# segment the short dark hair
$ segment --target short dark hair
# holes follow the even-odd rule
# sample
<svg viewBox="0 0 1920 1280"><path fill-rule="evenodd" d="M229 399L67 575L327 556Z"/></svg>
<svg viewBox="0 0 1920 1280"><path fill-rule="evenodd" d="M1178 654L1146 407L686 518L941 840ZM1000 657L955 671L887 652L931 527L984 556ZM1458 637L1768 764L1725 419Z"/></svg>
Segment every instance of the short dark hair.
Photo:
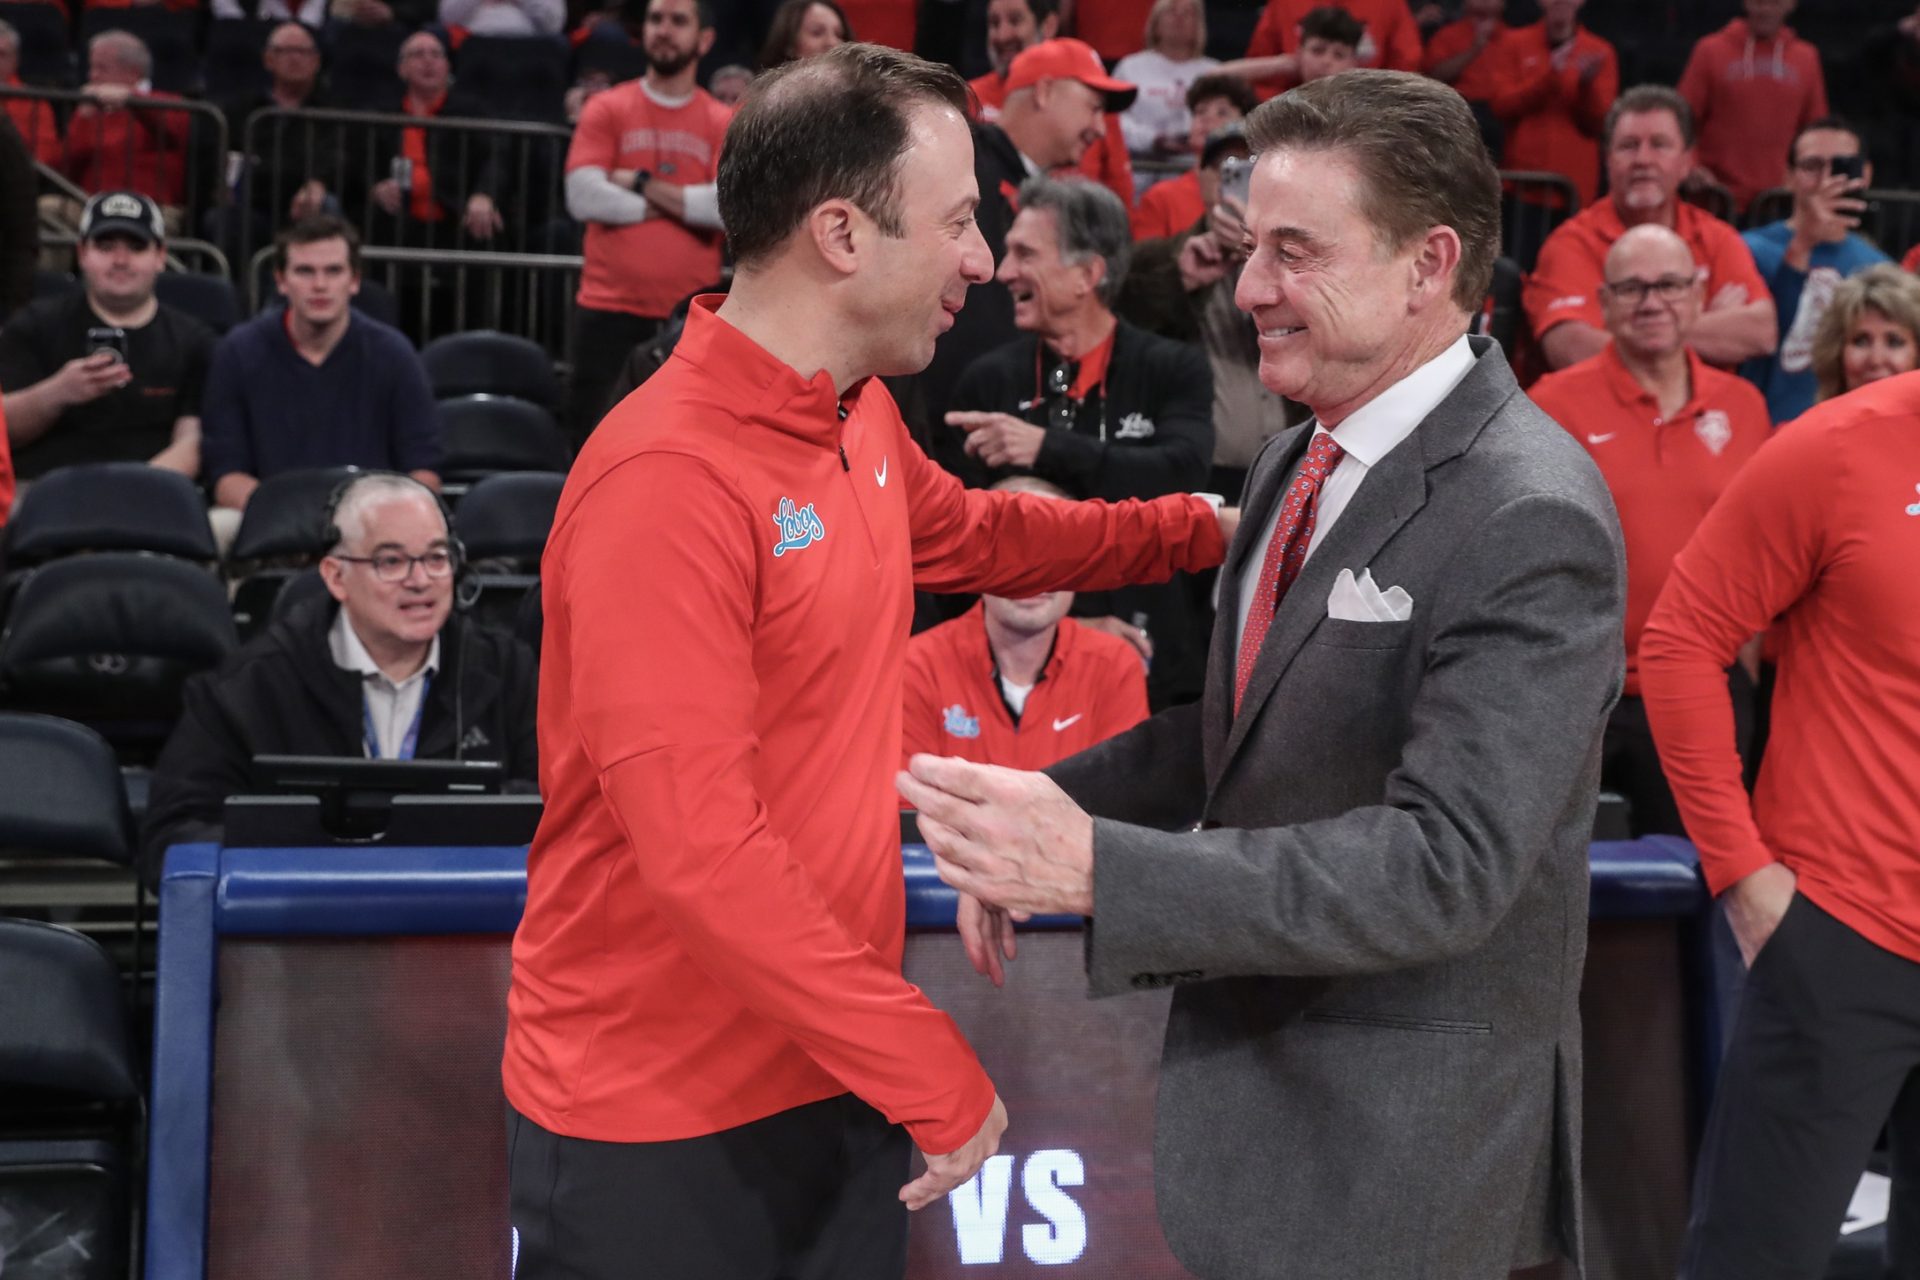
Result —
<svg viewBox="0 0 1920 1280"><path fill-rule="evenodd" d="M1243 117L1251 113L1258 104L1258 98L1249 84L1238 76L1226 73L1212 72L1197 77L1189 87L1185 101L1190 112L1204 102L1216 98L1225 98L1235 106Z"/></svg>
<svg viewBox="0 0 1920 1280"><path fill-rule="evenodd" d="M1047 17L1057 14L1059 9L1059 0L1025 0L1026 5L1036 25L1045 21Z"/></svg>
<svg viewBox="0 0 1920 1280"><path fill-rule="evenodd" d="M346 243L351 271L358 276L362 267L360 235L352 224L337 215L323 213L305 217L279 233L275 241L274 268L277 273L284 273L288 263L288 251L293 247L318 243L337 238Z"/></svg>
<svg viewBox="0 0 1920 1280"><path fill-rule="evenodd" d="M847 42L857 39L851 24L841 6L833 0L784 0L772 19L759 56L759 67L763 70L781 65L793 58L789 51L798 35L808 10L816 4L824 6L836 14Z"/></svg>
<svg viewBox="0 0 1920 1280"><path fill-rule="evenodd" d="M749 267L775 252L821 202L845 198L865 212L887 236L904 236L898 168L910 145L909 113L920 104L945 105L965 117L969 99L967 85L951 67L881 46L851 42L809 59L788 63L756 79L728 127L717 176L718 206L737 264Z"/></svg>
<svg viewBox="0 0 1920 1280"><path fill-rule="evenodd" d="M1685 98L1672 88L1660 85L1637 85L1621 93L1607 113L1603 129L1603 148L1610 150L1617 123L1625 115L1664 111L1674 115L1685 147L1693 147L1695 140L1695 124L1692 111Z"/></svg>
<svg viewBox="0 0 1920 1280"><path fill-rule="evenodd" d="M642 23L654 0L627 0L621 6L621 22ZM715 17L711 0L694 0L697 29L703 30L713 28L715 24Z"/></svg>
<svg viewBox="0 0 1920 1280"><path fill-rule="evenodd" d="M1483 305L1500 247L1500 181L1468 104L1447 85L1417 74L1380 70L1349 71L1307 83L1264 103L1247 120L1247 135L1254 154L1293 149L1333 153L1350 158L1365 190L1363 208L1381 245L1397 251L1435 226L1450 226L1459 236L1462 248L1451 297L1461 309L1471 312Z"/></svg>
<svg viewBox="0 0 1920 1280"><path fill-rule="evenodd" d="M1317 38L1344 45L1357 50L1365 35L1365 26L1360 20L1344 9L1331 5L1324 5L1311 11L1300 21L1299 32L1301 43L1310 38Z"/></svg>
<svg viewBox="0 0 1920 1280"><path fill-rule="evenodd" d="M1797 161L1798 142L1807 134L1816 131L1831 131L1844 133L1854 138L1859 147L1859 155L1863 162L1869 159L1866 137L1849 120L1837 114L1829 114L1800 127L1791 138L1787 159L1790 166Z"/></svg>

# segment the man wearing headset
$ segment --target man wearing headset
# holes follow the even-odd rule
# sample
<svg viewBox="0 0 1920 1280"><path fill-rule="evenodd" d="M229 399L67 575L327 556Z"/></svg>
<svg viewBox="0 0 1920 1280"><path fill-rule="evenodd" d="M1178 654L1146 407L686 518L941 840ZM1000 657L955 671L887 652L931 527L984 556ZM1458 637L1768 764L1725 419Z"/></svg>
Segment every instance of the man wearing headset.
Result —
<svg viewBox="0 0 1920 1280"><path fill-rule="evenodd" d="M219 839L224 799L249 789L252 758L272 754L499 760L512 784L536 785L535 659L523 643L463 619L452 609L460 552L437 496L417 480L389 472L356 475L336 493L331 516L334 543L318 567L329 597L298 605L212 672L195 677L185 688L183 714L156 764L142 836L142 873L157 882L167 847L188 840Z"/></svg>

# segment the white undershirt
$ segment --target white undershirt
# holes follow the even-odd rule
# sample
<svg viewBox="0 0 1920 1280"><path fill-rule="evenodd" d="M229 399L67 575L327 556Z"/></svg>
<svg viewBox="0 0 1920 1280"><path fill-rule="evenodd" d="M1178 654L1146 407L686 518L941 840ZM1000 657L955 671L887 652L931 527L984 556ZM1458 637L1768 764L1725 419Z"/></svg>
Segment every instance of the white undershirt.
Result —
<svg viewBox="0 0 1920 1280"><path fill-rule="evenodd" d="M1023 715L1026 702L1035 685L1031 684L1022 685L1014 683L1004 676L1000 676L999 681L1003 697L1016 718Z"/></svg>
<svg viewBox="0 0 1920 1280"><path fill-rule="evenodd" d="M1464 333L1455 343L1362 406L1331 431L1334 442L1340 446L1344 455L1319 489L1314 531L1308 544L1308 560L1333 527L1371 469L1409 437L1470 371L1476 359ZM1263 566L1284 503L1276 502L1257 542L1252 546L1240 573L1236 643L1244 632ZM1315 423L1314 434L1326 433L1327 429ZM1354 565L1356 573L1367 566Z"/></svg>

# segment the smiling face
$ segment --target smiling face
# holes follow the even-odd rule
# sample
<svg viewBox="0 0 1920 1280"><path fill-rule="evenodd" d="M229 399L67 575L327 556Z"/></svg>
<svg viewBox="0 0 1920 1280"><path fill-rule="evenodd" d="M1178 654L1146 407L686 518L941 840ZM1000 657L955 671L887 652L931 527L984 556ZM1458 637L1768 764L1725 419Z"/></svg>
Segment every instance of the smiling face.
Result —
<svg viewBox="0 0 1920 1280"><path fill-rule="evenodd" d="M1625 357L1642 361L1654 361L1682 350L1701 312L1704 289L1691 253L1683 239L1662 227L1635 228L1617 242L1607 257L1601 296L1605 325Z"/></svg>
<svg viewBox="0 0 1920 1280"><path fill-rule="evenodd" d="M1040 40L1051 38L1057 27L1057 16L1051 15L1043 22L1036 22L1028 0L990 0L987 12L987 43L990 60L995 74L1005 77L1014 57Z"/></svg>
<svg viewBox="0 0 1920 1280"><path fill-rule="evenodd" d="M1842 369L1845 387L1849 392L1874 381L1912 371L1920 364L1920 347L1916 347L1916 335L1871 307L1863 308L1847 337L1842 352Z"/></svg>
<svg viewBox="0 0 1920 1280"><path fill-rule="evenodd" d="M1254 245L1236 288L1236 303L1253 317L1259 336L1261 383L1269 389L1312 407L1323 422L1337 423L1353 405L1384 389L1381 380L1404 350L1413 301L1413 246L1395 253L1382 246L1364 213L1368 192L1355 166L1339 152L1318 150L1274 150L1260 156L1253 173L1248 210Z"/></svg>
<svg viewBox="0 0 1920 1280"><path fill-rule="evenodd" d="M77 260L87 293L115 312L125 312L144 305L154 292L154 281L165 266L165 250L163 245L115 230L92 238L78 245Z"/></svg>
<svg viewBox="0 0 1920 1280"><path fill-rule="evenodd" d="M847 41L845 28L835 11L823 4L812 4L804 14L789 51L791 57L800 59L816 56Z"/></svg>
<svg viewBox="0 0 1920 1280"><path fill-rule="evenodd" d="M908 119L912 143L899 164L896 177L904 235L890 238L862 214L859 221L863 277L853 319L869 349L860 363L864 372L887 375L916 373L931 361L936 340L951 327L971 285L986 282L993 274L992 254L974 218L979 194L973 171L972 137L963 118L948 105L917 106Z"/></svg>
<svg viewBox="0 0 1920 1280"><path fill-rule="evenodd" d="M1097 258L1070 265L1060 253L1057 216L1051 209L1023 209L1010 227L997 279L1008 288L1013 300L1015 326L1023 331L1053 333L1064 319L1078 314L1100 279L1101 271Z"/></svg>
<svg viewBox="0 0 1920 1280"><path fill-rule="evenodd" d="M1679 121L1666 108L1624 114L1618 119L1606 158L1613 200L1620 209L1644 216L1672 208L1681 183L1694 166L1694 152L1684 141Z"/></svg>

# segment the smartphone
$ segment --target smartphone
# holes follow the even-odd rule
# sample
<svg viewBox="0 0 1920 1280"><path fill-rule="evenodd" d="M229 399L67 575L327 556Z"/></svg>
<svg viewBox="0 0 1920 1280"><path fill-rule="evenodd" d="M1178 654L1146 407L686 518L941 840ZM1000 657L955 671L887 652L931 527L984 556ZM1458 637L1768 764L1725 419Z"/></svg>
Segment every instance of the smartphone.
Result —
<svg viewBox="0 0 1920 1280"><path fill-rule="evenodd" d="M124 364L128 363L128 350L126 333L123 328L115 326L96 326L88 329L86 335L86 346L89 357L104 350L112 353L118 362Z"/></svg>
<svg viewBox="0 0 1920 1280"><path fill-rule="evenodd" d="M1219 192L1221 196L1236 201L1244 211L1249 198L1251 176L1254 162L1250 158L1230 157L1221 163Z"/></svg>
<svg viewBox="0 0 1920 1280"><path fill-rule="evenodd" d="M1864 157L1856 154L1852 156L1837 156L1830 159L1830 176L1846 178L1857 181L1864 177Z"/></svg>

